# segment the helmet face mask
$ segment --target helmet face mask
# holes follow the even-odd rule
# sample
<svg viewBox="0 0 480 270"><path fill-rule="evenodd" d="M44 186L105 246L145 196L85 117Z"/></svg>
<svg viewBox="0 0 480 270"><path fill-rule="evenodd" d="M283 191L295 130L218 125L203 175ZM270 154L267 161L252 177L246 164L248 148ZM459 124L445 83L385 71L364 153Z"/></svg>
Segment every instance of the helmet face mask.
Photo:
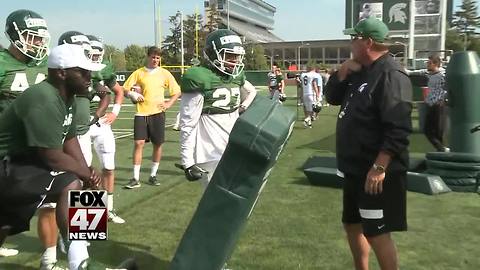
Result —
<svg viewBox="0 0 480 270"><path fill-rule="evenodd" d="M32 11L26 10L18 10L13 12L7 17L5 29L5 33L10 42L22 53L28 57L35 60L41 60L48 55L49 49L50 37L45 20L38 14Z"/></svg>
<svg viewBox="0 0 480 270"><path fill-rule="evenodd" d="M102 63L104 54L104 49L103 44L100 39L95 36L91 35L87 35L88 40L89 38L91 49L88 56L91 61L95 63Z"/></svg>
<svg viewBox="0 0 480 270"><path fill-rule="evenodd" d="M61 35L58 41L58 45L67 44L72 44L81 45L85 51L85 55L89 58L92 50L92 45L91 47L90 41L87 36L77 31L67 31Z"/></svg>
<svg viewBox="0 0 480 270"><path fill-rule="evenodd" d="M221 29L213 32L207 37L206 46L205 45L204 55L211 65L224 74L234 77L238 76L243 70L244 66L243 61L245 54L245 50L243 47L240 37L230 30Z"/></svg>

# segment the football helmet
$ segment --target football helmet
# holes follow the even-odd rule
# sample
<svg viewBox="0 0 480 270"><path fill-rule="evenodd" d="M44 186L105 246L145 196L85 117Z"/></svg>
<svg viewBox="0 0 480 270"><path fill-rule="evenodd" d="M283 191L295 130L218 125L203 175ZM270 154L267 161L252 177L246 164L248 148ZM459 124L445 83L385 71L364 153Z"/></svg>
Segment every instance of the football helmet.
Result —
<svg viewBox="0 0 480 270"><path fill-rule="evenodd" d="M28 57L37 60L41 60L48 55L49 50L50 36L46 22L38 13L28 10L21 9L23 10L17 10L11 13L6 19L5 34L11 43L21 52Z"/></svg>
<svg viewBox="0 0 480 270"><path fill-rule="evenodd" d="M206 43L204 51L204 55L208 62L222 73L235 77L239 75L243 70L244 66L243 61L245 54L245 50L242 44L241 38L237 34L230 30L226 29L219 29L209 34L206 39Z"/></svg>
<svg viewBox="0 0 480 270"><path fill-rule="evenodd" d="M76 31L67 31L61 35L58 41L58 45L67 44L75 44L80 45L84 48L85 52L86 55L89 56L92 49L91 44L90 46L90 41L87 36L80 32Z"/></svg>
<svg viewBox="0 0 480 270"><path fill-rule="evenodd" d="M92 62L97 63L102 63L104 54L104 48L103 43L100 39L93 35L86 35L90 42L91 50L89 54L89 57Z"/></svg>

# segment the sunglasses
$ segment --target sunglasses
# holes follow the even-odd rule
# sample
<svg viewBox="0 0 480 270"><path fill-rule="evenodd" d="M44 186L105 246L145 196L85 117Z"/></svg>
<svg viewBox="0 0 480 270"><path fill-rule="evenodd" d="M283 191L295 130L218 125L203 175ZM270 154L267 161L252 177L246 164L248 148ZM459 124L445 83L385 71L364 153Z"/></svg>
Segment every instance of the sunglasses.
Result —
<svg viewBox="0 0 480 270"><path fill-rule="evenodd" d="M366 37L359 35L351 35L350 38L351 36L351 41L358 40L368 39L368 37Z"/></svg>

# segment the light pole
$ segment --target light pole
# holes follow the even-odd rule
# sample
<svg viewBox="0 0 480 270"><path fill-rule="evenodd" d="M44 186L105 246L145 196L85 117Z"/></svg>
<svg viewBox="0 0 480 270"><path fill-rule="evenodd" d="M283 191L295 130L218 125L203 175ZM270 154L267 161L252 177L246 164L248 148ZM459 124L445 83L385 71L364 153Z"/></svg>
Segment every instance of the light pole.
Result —
<svg viewBox="0 0 480 270"><path fill-rule="evenodd" d="M298 65L297 69L300 70L301 68L301 48L307 46L311 45L308 43L304 43L302 40L300 47L299 45L297 49L298 51L298 58L297 65Z"/></svg>
<svg viewBox="0 0 480 270"><path fill-rule="evenodd" d="M227 4L227 29L231 30L230 29L230 13L229 4L229 0L226 0Z"/></svg>
<svg viewBox="0 0 480 270"><path fill-rule="evenodd" d="M180 21L181 19L181 74L185 73L184 72L184 37L183 33L184 31L183 16L183 12L179 13L181 14Z"/></svg>
<svg viewBox="0 0 480 270"><path fill-rule="evenodd" d="M155 41L155 45L159 48L161 48L162 44L161 35L161 24L160 11L160 7L159 3L156 2L159 0L154 0L154 23Z"/></svg>

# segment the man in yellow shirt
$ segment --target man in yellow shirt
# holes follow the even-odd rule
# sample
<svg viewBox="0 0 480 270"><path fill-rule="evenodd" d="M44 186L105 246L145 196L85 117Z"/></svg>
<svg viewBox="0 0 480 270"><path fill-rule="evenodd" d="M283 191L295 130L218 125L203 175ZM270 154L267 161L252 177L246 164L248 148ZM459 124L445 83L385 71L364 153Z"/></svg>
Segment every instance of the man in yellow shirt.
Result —
<svg viewBox="0 0 480 270"><path fill-rule="evenodd" d="M181 94L179 86L172 74L167 70L159 67L161 51L158 47L149 47L147 54L147 66L138 69L132 73L123 85L125 89L130 89L128 95L136 101L136 112L134 122L134 127L133 178L124 188L131 189L136 188L141 186L139 178L144 145L146 141L151 141L153 145L152 162L151 174L148 182L152 185L158 186L159 182L157 181L156 176L162 152L162 145L165 140L165 111L169 109L175 102ZM169 90L170 100L164 99L165 88Z"/></svg>

